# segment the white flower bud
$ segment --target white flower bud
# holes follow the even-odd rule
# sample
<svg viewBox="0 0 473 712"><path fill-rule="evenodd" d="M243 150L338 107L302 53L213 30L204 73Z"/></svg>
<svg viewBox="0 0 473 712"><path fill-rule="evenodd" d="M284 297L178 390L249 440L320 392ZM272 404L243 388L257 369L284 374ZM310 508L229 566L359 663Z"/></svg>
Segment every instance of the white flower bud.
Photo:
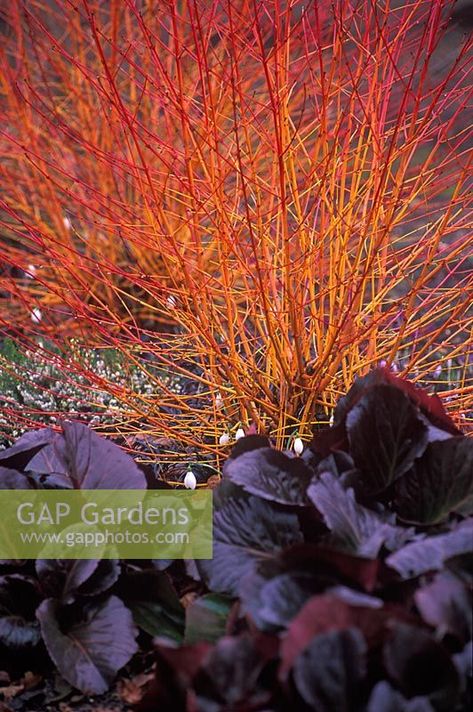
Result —
<svg viewBox="0 0 473 712"><path fill-rule="evenodd" d="M38 308L34 308L31 313L31 318L32 322L37 324L41 322L42 318L42 313L40 309Z"/></svg>
<svg viewBox="0 0 473 712"><path fill-rule="evenodd" d="M226 432L222 434L219 439L219 444L222 446L224 446L228 444L230 440L230 437L228 433Z"/></svg>
<svg viewBox="0 0 473 712"><path fill-rule="evenodd" d="M238 428L235 435L235 440L238 440L244 437L245 437L245 431L242 429L244 428Z"/></svg>
<svg viewBox="0 0 473 712"><path fill-rule="evenodd" d="M301 438L300 437L296 437L293 442L293 448L296 455L301 455L304 449L304 444Z"/></svg>
<svg viewBox="0 0 473 712"><path fill-rule="evenodd" d="M196 478L193 472L189 469L186 474L184 480L184 485L187 489L191 489L193 490L196 488L197 482Z"/></svg>

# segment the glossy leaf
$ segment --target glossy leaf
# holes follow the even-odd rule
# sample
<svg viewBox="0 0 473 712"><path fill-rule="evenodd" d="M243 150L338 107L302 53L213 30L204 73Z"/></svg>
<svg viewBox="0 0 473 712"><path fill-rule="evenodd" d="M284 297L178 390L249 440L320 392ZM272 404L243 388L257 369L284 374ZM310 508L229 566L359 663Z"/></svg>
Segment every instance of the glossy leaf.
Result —
<svg viewBox="0 0 473 712"><path fill-rule="evenodd" d="M112 596L102 602L85 606L80 620L67 627L60 624L61 609L58 602L52 599L47 599L42 603L37 612L44 641L50 655L61 674L69 683L86 694L101 694L106 691L117 673L130 659L137 650L137 645L135 641L136 633L131 614L119 598Z"/></svg>
<svg viewBox="0 0 473 712"><path fill-rule="evenodd" d="M145 476L130 456L114 443L98 435L85 425L79 423L63 422L63 434L57 432L51 441L28 463L28 468L38 473L63 478L64 486L82 489L143 489L147 486Z"/></svg>
<svg viewBox="0 0 473 712"><path fill-rule="evenodd" d="M41 587L46 597L53 597L59 599L64 603L71 603L77 595L94 595L102 593L111 587L117 581L120 570L119 564L112 560L76 560L72 559L56 560L52 559L44 560L38 559L36 563L36 570Z"/></svg>
<svg viewBox="0 0 473 712"><path fill-rule="evenodd" d="M329 473L324 473L309 486L308 495L316 507L321 513L327 526L333 534L334 542L346 550L368 558L375 558L383 546L391 550L399 548L414 537L414 531L394 526L389 520L389 515L382 516L356 502L353 489L344 489L339 480Z"/></svg>
<svg viewBox="0 0 473 712"><path fill-rule="evenodd" d="M215 642L225 634L227 620L233 603L232 600L222 595L210 593L199 597L186 608L186 618L184 642L188 645L203 641Z"/></svg>
<svg viewBox="0 0 473 712"><path fill-rule="evenodd" d="M386 563L398 572L404 578L411 578L429 571L436 571L442 569L447 560L462 554L471 553L473 546L473 518L462 523L448 533L428 537L408 544L392 554L386 559Z"/></svg>
<svg viewBox="0 0 473 712"><path fill-rule="evenodd" d="M456 637L463 642L467 642L473 628L473 604L471 592L460 578L446 570L437 574L432 581L416 591L415 596L416 605L426 623L437 629L439 637L448 633Z"/></svg>
<svg viewBox="0 0 473 712"><path fill-rule="evenodd" d="M418 696L408 700L398 691L393 688L387 681L381 681L374 687L368 703L367 712L435 712L427 696Z"/></svg>
<svg viewBox="0 0 473 712"><path fill-rule="evenodd" d="M136 625L144 631L153 637L166 638L178 642L182 642L184 633L185 619L185 612L170 578L165 572L154 569L124 571L115 589L131 611Z"/></svg>
<svg viewBox="0 0 473 712"><path fill-rule="evenodd" d="M383 659L386 670L389 676L396 684L404 695L409 698L417 696L428 696L433 705L434 709L447 709L451 704L454 709L459 692L459 677L451 657L447 649L421 628L402 622L396 622L392 628L391 634L383 649Z"/></svg>
<svg viewBox="0 0 473 712"><path fill-rule="evenodd" d="M33 456L46 445L52 442L56 432L49 428L43 428L37 430L29 431L25 433L10 447L0 451L0 461L3 466L20 470L24 470Z"/></svg>
<svg viewBox="0 0 473 712"><path fill-rule="evenodd" d="M421 456L427 445L428 439L426 426L418 416L416 409L405 394L396 387L387 385L380 385L372 388L350 411L347 416L347 428L350 445L350 453L362 474L361 481L363 494L374 496L380 494L411 467L415 459Z"/></svg>
<svg viewBox="0 0 473 712"><path fill-rule="evenodd" d="M22 650L36 646L39 642L41 637L38 623L35 617L35 610L41 599L40 593L35 580L30 577L19 574L0 576L0 645L9 650Z"/></svg>
<svg viewBox="0 0 473 712"><path fill-rule="evenodd" d="M288 546L303 541L296 514L286 511L272 503L255 497L237 499L230 500L214 514L214 555L212 560L199 562L211 589L217 592L237 596L244 576L251 572L257 563L266 559L270 559L278 552Z"/></svg>
<svg viewBox="0 0 473 712"><path fill-rule="evenodd" d="M431 443L422 457L414 462L411 470L396 483L394 507L399 517L404 521L423 524L434 524L442 521L454 510L461 509L464 504L470 503L473 495L473 440L465 437L457 437Z"/></svg>
<svg viewBox="0 0 473 712"><path fill-rule="evenodd" d="M16 470L0 466L0 489L32 489L31 481L22 473Z"/></svg>
<svg viewBox="0 0 473 712"><path fill-rule="evenodd" d="M305 491L312 474L300 458L292 457L270 447L265 447L245 452L236 458L229 459L225 465L223 471L225 476L248 492L267 500L289 505L307 505L307 500Z"/></svg>
<svg viewBox="0 0 473 712"><path fill-rule="evenodd" d="M356 706L356 701L360 694L360 689L366 670L366 644L360 631L355 628L349 628L345 630L333 630L315 637L305 650L296 659L293 666L292 675L296 689L307 705L318 712L331 712L335 710L342 712L348 712Z"/></svg>

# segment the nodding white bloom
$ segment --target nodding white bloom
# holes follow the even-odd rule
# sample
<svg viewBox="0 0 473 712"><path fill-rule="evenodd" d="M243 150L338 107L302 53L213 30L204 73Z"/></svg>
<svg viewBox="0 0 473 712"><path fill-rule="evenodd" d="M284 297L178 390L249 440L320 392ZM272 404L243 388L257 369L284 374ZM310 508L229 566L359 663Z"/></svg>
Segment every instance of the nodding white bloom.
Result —
<svg viewBox="0 0 473 712"><path fill-rule="evenodd" d="M40 309L38 308L34 308L31 313L31 319L33 323L40 323L42 319L42 313Z"/></svg>
<svg viewBox="0 0 473 712"><path fill-rule="evenodd" d="M70 230L72 226L72 224L68 217L66 215L63 219L63 223L66 229Z"/></svg>
<svg viewBox="0 0 473 712"><path fill-rule="evenodd" d="M194 474L191 469L189 469L186 474L184 480L184 485L187 489L191 489L193 490L196 488L197 482L196 478Z"/></svg>
<svg viewBox="0 0 473 712"><path fill-rule="evenodd" d="M300 437L296 437L293 442L293 448L296 455L301 455L304 449L304 444L301 438Z"/></svg>
<svg viewBox="0 0 473 712"><path fill-rule="evenodd" d="M230 440L230 435L226 432L222 434L219 439L219 444L222 446L224 446L228 444Z"/></svg>
<svg viewBox="0 0 473 712"><path fill-rule="evenodd" d="M437 366L434 371L434 375L435 377L439 377L441 375L442 371L442 367L439 363Z"/></svg>
<svg viewBox="0 0 473 712"><path fill-rule="evenodd" d="M27 267L27 272L25 272L25 276L30 279L33 279L36 273L36 268L34 265L30 264Z"/></svg>
<svg viewBox="0 0 473 712"><path fill-rule="evenodd" d="M176 297L173 295L169 295L166 300L167 305L169 309L173 309L176 307L177 303Z"/></svg>
<svg viewBox="0 0 473 712"><path fill-rule="evenodd" d="M215 403L216 407L220 409L224 406L224 402L222 396L220 392L217 392L216 396L215 397Z"/></svg>
<svg viewBox="0 0 473 712"><path fill-rule="evenodd" d="M238 428L235 435L235 440L238 440L244 437L245 437L245 431L242 429L244 428Z"/></svg>
<svg viewBox="0 0 473 712"><path fill-rule="evenodd" d="M329 422L330 427L332 427L334 423L334 416L333 411L330 417Z"/></svg>

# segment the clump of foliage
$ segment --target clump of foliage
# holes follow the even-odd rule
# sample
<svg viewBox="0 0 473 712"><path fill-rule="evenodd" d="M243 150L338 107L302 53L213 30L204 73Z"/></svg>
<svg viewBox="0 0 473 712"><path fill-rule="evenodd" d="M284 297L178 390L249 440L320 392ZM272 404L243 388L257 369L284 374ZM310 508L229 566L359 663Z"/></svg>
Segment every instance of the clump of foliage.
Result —
<svg viewBox="0 0 473 712"><path fill-rule="evenodd" d="M459 359L459 377L448 392L448 408L456 419L472 411L471 363L463 345L471 336L471 197L468 187L471 93L468 65L471 37L451 21L451 0L295 2L260 3L247 0L163 2L139 6L127 0L31 3L15 0L3 5L4 40L0 45L1 174L0 327L17 339L50 338L62 354L71 336L88 346L114 346L128 365L137 364L155 384L153 399L125 392L121 433L138 433L137 416L152 430L218 454L221 434L253 422L283 446L295 429L308 433L316 420L328 418L339 394L358 376L383 360L419 381L428 381L439 366L445 373L449 359ZM158 374L170 370L198 383L198 395L169 389ZM103 388L115 394L114 381L104 378ZM149 372L150 358L160 373Z"/></svg>
<svg viewBox="0 0 473 712"><path fill-rule="evenodd" d="M51 657L72 684L90 692L101 691L135 650L136 625L145 633L156 636L156 678L140 704L139 710L299 710L373 712L384 710L464 710L471 704L473 505L473 441L458 430L438 399L382 368L357 381L336 406L333 427L318 431L300 456L274 448L267 436L252 434L238 441L224 466L222 483L214 492L214 559L196 562L164 562L138 566L132 562L68 562L4 563L5 573L0 580L2 614L0 632L6 663L45 644ZM1 455L0 483L18 486L60 486L54 478L60 473L63 486L145 487L144 476L127 455L83 426L65 423L62 434L48 429L27 434ZM70 669L63 660L80 660L78 640L86 645L87 666ZM50 459L53 439L62 441L60 462ZM10 595L14 587L27 587L31 593L24 597ZM84 448L97 455L82 470ZM108 632L102 636L88 635L103 624ZM109 468L104 472L102 448L107 448ZM194 593L184 609L183 594Z"/></svg>

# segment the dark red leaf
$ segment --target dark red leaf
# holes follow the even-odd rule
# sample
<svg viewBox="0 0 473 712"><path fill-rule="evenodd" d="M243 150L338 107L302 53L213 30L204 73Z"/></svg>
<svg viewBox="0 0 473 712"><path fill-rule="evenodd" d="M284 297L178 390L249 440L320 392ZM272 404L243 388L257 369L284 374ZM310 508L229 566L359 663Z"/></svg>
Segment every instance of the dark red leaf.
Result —
<svg viewBox="0 0 473 712"><path fill-rule="evenodd" d="M86 426L80 423L64 422L63 433L55 433L50 443L29 461L29 469L41 474L59 476L63 478L65 486L81 489L143 489L147 486L145 476L130 456L114 443L98 435Z"/></svg>
<svg viewBox="0 0 473 712"><path fill-rule="evenodd" d="M332 594L327 593L313 597L306 603L291 623L281 645L281 664L279 673L281 679L285 679L297 658L310 644L315 637L336 630L346 630L354 627L359 629L363 634L369 648L379 645L387 633L387 622L398 614L396 610L391 608L376 609L368 606L356 606L349 604Z"/></svg>
<svg viewBox="0 0 473 712"><path fill-rule="evenodd" d="M473 494L473 440L466 437L455 437L444 440L430 443L424 455L413 463L412 469L403 476L395 485L394 508L400 519L411 523L434 524L442 521L453 511L459 509L467 502L471 502Z"/></svg>
<svg viewBox="0 0 473 712"><path fill-rule="evenodd" d="M133 624L131 613L118 597L112 596L99 603L85 605L81 619L68 626L61 624L61 608L59 602L52 599L46 599L37 610L37 616L41 626L42 635L51 658L64 678L72 685L86 694L101 694L106 691L117 673L130 659L137 650L135 639L137 632Z"/></svg>
<svg viewBox="0 0 473 712"><path fill-rule="evenodd" d="M304 506L308 504L306 490L308 484L312 476L312 472L299 457L288 457L285 453L269 447L263 447L242 453L236 458L229 459L225 464L223 472L232 482L243 487L246 491L267 500L284 504Z"/></svg>

